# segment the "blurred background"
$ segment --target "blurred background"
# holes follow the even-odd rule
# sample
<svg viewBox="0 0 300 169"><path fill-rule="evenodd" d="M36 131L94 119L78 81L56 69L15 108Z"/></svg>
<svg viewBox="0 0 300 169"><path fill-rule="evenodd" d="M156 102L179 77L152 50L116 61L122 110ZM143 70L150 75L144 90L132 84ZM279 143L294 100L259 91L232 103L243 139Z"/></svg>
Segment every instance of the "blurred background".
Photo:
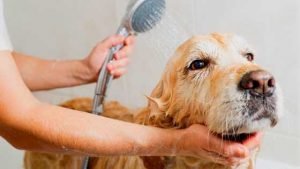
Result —
<svg viewBox="0 0 300 169"><path fill-rule="evenodd" d="M131 63L128 74L119 80L114 81L109 91L109 99L118 100L124 104L133 107L140 107L146 104L145 95L149 94L159 80L166 63L178 45L191 36L199 34L207 34L213 32L225 32L234 33L242 36L250 42L257 51L256 62L268 68L279 81L284 94L284 116L278 126L266 133L262 148L257 165L257 169L300 169L300 116L299 112L300 80L300 58L298 53L300 45L300 0L247 0L243 1L237 0L168 0L167 5L167 14L161 24L152 31L138 37L135 51L131 58ZM123 15L124 15L128 0L91 0L87 1L79 0L4 0L4 6L8 29L15 50L24 53L48 59L64 60L69 59L79 59L86 56L96 43L115 32ZM86 86L35 93L36 97L45 102L57 104L75 97L92 97L94 93L94 83ZM1 168L18 169L22 168L22 158L23 152L16 150L7 144L4 140L0 138L0 158Z"/></svg>

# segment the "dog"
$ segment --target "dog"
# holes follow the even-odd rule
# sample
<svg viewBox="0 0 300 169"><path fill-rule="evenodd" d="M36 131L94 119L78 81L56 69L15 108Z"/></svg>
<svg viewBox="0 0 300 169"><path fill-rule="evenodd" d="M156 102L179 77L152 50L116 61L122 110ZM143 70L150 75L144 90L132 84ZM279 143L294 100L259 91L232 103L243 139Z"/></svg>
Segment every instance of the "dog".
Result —
<svg viewBox="0 0 300 169"><path fill-rule="evenodd" d="M212 133L226 140L241 142L245 141L259 131L275 126L278 122L280 116L281 102L281 95L274 77L270 73L254 62L256 54L244 39L235 35L214 33L209 35L193 37L178 47L173 57L169 60L164 73L158 84L148 98L148 105L137 112L134 112L116 102L109 102L105 104L103 116L135 123L163 128L170 128L183 129L195 124L205 124ZM253 169L256 152L254 152L253 157L239 166L231 167L221 165L211 161L195 157L181 157L177 156L167 157L137 157L139 156L106 157L92 158L89 168L92 169L233 169ZM26 169L79 169L82 164L83 157L66 155L30 152L26 152L24 160ZM66 102L61 106L82 111L91 112L92 99L82 98Z"/></svg>

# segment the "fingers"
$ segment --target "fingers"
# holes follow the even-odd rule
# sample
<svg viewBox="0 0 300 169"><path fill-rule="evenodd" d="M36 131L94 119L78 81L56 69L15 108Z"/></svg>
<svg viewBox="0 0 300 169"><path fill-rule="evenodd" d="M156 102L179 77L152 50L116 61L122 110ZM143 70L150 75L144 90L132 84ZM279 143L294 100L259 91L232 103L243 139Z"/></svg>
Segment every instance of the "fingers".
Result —
<svg viewBox="0 0 300 169"><path fill-rule="evenodd" d="M117 78L122 75L126 72L125 68L128 64L128 60L127 56L132 52L135 41L134 37L132 36L126 37L119 35L113 35L98 43L93 49L90 53L83 61L84 64L92 75L92 79L94 82L94 77L96 77L101 69L101 67L102 67L106 57L109 53L111 48L115 46L121 45L124 47L121 50L114 54L114 59L113 64L110 65L109 64L107 68L112 75L116 78Z"/></svg>
<svg viewBox="0 0 300 169"><path fill-rule="evenodd" d="M259 147L260 146L263 135L264 135L263 132L258 132L258 133L254 135L251 139L249 139L245 142L242 144L245 146L250 150L253 150Z"/></svg>
<svg viewBox="0 0 300 169"><path fill-rule="evenodd" d="M240 143L223 140L219 137L215 135L210 133L209 129L203 125L191 125L188 129L184 130L182 137L178 137L178 143L179 151L185 155L190 156L199 156L216 162L228 166L238 165L242 162L250 158L250 152L247 147Z"/></svg>
<svg viewBox="0 0 300 169"><path fill-rule="evenodd" d="M237 166L246 161L249 159L249 151L246 147L241 144L233 142L225 141L215 136L211 136L209 143L209 147L208 151L210 151L216 155L212 156L211 160L216 162L217 163L222 164L228 166Z"/></svg>
<svg viewBox="0 0 300 169"><path fill-rule="evenodd" d="M229 166L233 167L231 168L236 168L241 164L245 163L251 159L248 158L227 158L224 164L224 165Z"/></svg>
<svg viewBox="0 0 300 169"><path fill-rule="evenodd" d="M105 48L107 48L107 49L120 44L124 44L125 39L126 38L120 35L114 35L112 36L111 36L107 38L101 42L96 46L101 46Z"/></svg>
<svg viewBox="0 0 300 169"><path fill-rule="evenodd" d="M114 55L115 59L120 59L124 58L132 53L135 42L135 38L132 36L130 36L126 38L124 36L118 35L114 35L107 38L101 42L97 44L96 48L95 46L96 52L101 51L105 50L105 51L115 46L123 44L124 46L123 48Z"/></svg>
<svg viewBox="0 0 300 169"><path fill-rule="evenodd" d="M134 44L135 43L135 39L133 36L129 36L129 37L125 39L124 47L119 51L116 54L115 52L114 58L117 59L108 65L108 69L110 73L110 74L114 76L114 78L118 78L127 72L126 66L129 64L129 59L126 57L132 53Z"/></svg>
<svg viewBox="0 0 300 169"><path fill-rule="evenodd" d="M211 135L209 139L208 146L208 150L211 151L215 152L223 156L228 157L245 158L248 156L249 152L247 148L241 144L233 142L225 141L217 137L218 136Z"/></svg>
<svg viewBox="0 0 300 169"><path fill-rule="evenodd" d="M133 49L133 46L124 46L121 50L116 53L115 52L114 58L118 60L118 59L122 59L125 58L132 53Z"/></svg>
<svg viewBox="0 0 300 169"><path fill-rule="evenodd" d="M134 46L135 40L133 36L128 37L125 41L125 44L123 48L114 55L115 59L120 59L124 58L132 53Z"/></svg>
<svg viewBox="0 0 300 169"><path fill-rule="evenodd" d="M111 74L113 75L114 79L118 79L119 78L126 73L127 73L127 69L123 68L119 68L121 69L118 69L114 71L113 70Z"/></svg>
<svg viewBox="0 0 300 169"><path fill-rule="evenodd" d="M135 40L134 36L130 36L126 38L125 43L127 45L134 45L135 44Z"/></svg>
<svg viewBox="0 0 300 169"><path fill-rule="evenodd" d="M122 58L124 59L116 60L115 60L108 64L107 69L109 70L110 74L114 76L114 78L118 78L127 72L126 66L129 64L129 59L127 58Z"/></svg>
<svg viewBox="0 0 300 169"><path fill-rule="evenodd" d="M111 36L107 38L101 42L96 46L100 46L99 45L105 48L110 48L117 45L124 44L126 46L133 46L135 44L135 40L134 36L131 36L127 37L127 38L121 35L115 35Z"/></svg>
<svg viewBox="0 0 300 169"><path fill-rule="evenodd" d="M207 127L202 125L194 125L189 128L188 133L196 137L200 140L198 144L202 148L206 151L208 152L212 152L224 157L227 157L232 158L230 157L243 158L248 157L249 153L249 151L246 146L236 142L232 142L224 140L213 134L211 134Z"/></svg>
<svg viewBox="0 0 300 169"><path fill-rule="evenodd" d="M108 70L110 71L114 70L127 66L129 63L129 59L127 58L122 58L124 59L116 60L115 60L109 63L108 66Z"/></svg>

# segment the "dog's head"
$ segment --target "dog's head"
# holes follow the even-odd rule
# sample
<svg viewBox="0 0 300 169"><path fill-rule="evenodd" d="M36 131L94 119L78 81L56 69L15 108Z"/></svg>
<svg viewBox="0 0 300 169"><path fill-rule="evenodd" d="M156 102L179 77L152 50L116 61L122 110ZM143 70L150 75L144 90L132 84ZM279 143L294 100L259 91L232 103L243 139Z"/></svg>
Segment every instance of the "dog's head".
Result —
<svg viewBox="0 0 300 169"><path fill-rule="evenodd" d="M197 36L192 38L180 46L177 50L175 56L172 57L167 66L164 74L161 80L152 93L149 104L151 111L151 118L159 127L172 127L185 128L192 124L198 123L207 125L212 132L226 136L247 134L251 134L262 130L271 126L275 126L278 120L279 99L278 88L274 76L255 63L255 54L246 41L239 37L234 35L212 34L207 36Z"/></svg>

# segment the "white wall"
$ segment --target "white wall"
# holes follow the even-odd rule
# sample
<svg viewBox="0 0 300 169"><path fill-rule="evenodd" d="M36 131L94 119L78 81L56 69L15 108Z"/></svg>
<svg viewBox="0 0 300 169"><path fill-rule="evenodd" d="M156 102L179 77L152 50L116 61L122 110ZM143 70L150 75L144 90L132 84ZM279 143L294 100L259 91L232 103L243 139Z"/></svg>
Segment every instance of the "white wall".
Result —
<svg viewBox="0 0 300 169"><path fill-rule="evenodd" d="M130 106L142 106L145 102L144 94L148 94L159 79L167 59L172 53L177 45L192 34L206 34L210 32L232 32L244 36L257 50L259 63L269 68L280 82L285 98L285 116L277 127L266 134L260 158L300 167L300 127L299 102L300 90L296 87L300 85L299 71L300 61L298 55L298 48L300 44L300 0L247 0L243 1L237 0L169 0L167 16L159 28L139 37L134 55L127 75L113 84L110 91L110 98L117 99ZM84 57L97 41L114 32L123 14L127 1L113 0L92 0L88 1L72 0L51 0L45 1L28 0L24 1L16 0L4 0L9 30L15 49L22 52L50 59L72 59ZM35 94L42 100L53 103L58 103L70 98L81 96L93 96L94 85L87 86L39 93ZM0 143L0 162L10 168L20 168L20 153L12 150L5 143ZM273 167L261 167L260 169L271 168Z"/></svg>

